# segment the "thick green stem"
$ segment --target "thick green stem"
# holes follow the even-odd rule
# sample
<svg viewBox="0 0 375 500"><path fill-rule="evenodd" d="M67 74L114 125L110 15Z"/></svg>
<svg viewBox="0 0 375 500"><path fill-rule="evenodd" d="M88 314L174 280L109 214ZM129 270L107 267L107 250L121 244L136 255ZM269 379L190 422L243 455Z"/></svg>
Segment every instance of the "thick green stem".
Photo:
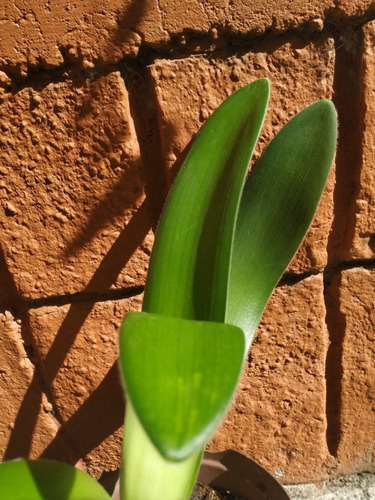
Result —
<svg viewBox="0 0 375 500"><path fill-rule="evenodd" d="M189 499L197 476L203 452L201 449L182 462L171 462L164 459L156 449L141 426L130 403L127 403L123 445L123 458L121 470L121 500L182 500Z"/></svg>

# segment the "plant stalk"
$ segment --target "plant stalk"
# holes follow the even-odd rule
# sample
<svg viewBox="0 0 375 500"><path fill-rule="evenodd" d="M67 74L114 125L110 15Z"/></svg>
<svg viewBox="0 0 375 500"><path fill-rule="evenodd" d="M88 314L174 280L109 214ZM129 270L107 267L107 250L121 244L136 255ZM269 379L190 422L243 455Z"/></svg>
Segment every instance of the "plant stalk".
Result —
<svg viewBox="0 0 375 500"><path fill-rule="evenodd" d="M121 500L188 500L192 492L204 450L199 450L187 459L180 462L171 462L164 459L154 446L143 429L129 401L128 400L126 411L123 445L123 458L120 475L120 494Z"/></svg>

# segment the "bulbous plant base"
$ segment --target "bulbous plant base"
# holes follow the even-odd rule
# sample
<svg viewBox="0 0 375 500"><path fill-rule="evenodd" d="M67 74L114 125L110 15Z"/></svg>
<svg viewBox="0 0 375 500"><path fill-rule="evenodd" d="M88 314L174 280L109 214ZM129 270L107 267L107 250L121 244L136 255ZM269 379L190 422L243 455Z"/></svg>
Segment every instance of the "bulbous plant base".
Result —
<svg viewBox="0 0 375 500"><path fill-rule="evenodd" d="M199 483L218 488L223 491L228 493L227 499L252 500L290 500L289 496L278 481L268 472L253 460L238 452L233 450L227 450L227 451L214 453L206 451L203 458L198 477ZM118 471L102 477L100 482L112 496L112 500L120 500L119 489ZM199 499L196 493L192 498ZM225 500L225 496L218 497Z"/></svg>

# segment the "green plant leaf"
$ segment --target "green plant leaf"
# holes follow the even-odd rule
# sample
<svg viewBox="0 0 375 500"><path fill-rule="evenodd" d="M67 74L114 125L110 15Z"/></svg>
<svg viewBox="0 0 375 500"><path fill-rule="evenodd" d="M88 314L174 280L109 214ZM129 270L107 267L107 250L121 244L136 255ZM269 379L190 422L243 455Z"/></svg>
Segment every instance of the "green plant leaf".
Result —
<svg viewBox="0 0 375 500"><path fill-rule="evenodd" d="M126 315L120 334L120 359L127 395L141 423L152 441L161 454L169 460L183 460L204 445L224 415L232 398L240 376L244 354L245 345L243 332L235 326L218 323L187 320L146 313L131 312Z"/></svg>
<svg viewBox="0 0 375 500"><path fill-rule="evenodd" d="M240 198L251 156L262 126L269 98L269 81L261 78L235 92L214 112L197 137L172 187L158 228L150 262L143 305L143 311L169 316L224 322L230 256L232 245L234 226Z"/></svg>
<svg viewBox="0 0 375 500"><path fill-rule="evenodd" d="M109 494L91 477L87 474L67 464L44 460L13 460L15 461L4 462L0 464L0 496L1 500L111 500Z"/></svg>
<svg viewBox="0 0 375 500"><path fill-rule="evenodd" d="M240 327L246 335L247 348L249 348L263 311L270 295L298 248L312 220L325 185L335 152L337 135L337 122L335 109L331 101L323 100L315 103L306 108L285 125L268 146L246 183L241 201L236 227L230 272L226 316L225 321Z"/></svg>
<svg viewBox="0 0 375 500"><path fill-rule="evenodd" d="M187 157L170 192L157 232L150 262L143 304L144 311L170 317L223 322L225 314L226 293L234 226L240 198L250 159L262 126L269 98L269 80L259 80L241 89L228 98L214 113L200 132ZM162 498L164 491L170 492L169 498L188 498L187 490L191 491L194 483L203 449L210 427L201 430L196 422L196 439L201 442L201 449L196 449L185 461L180 458L189 452L188 440L183 443L182 452L175 449L177 437L174 443L159 444L159 451L175 460L177 455L181 460L178 464L169 463L156 449L150 440L152 431L141 415L139 410L127 412L125 422L125 448L121 479L121 487L125 498L142 500L150 496L146 485L140 486L133 465L127 460L130 456L141 470L147 470L146 477L153 477L152 498ZM152 358L159 368L163 366L163 352L159 351ZM195 348L188 343L185 358L189 359ZM173 418L176 409L169 404L168 422ZM135 364L140 374L144 370L142 363ZM190 445L193 450L193 435L190 430ZM243 360L239 360L237 370L241 369ZM141 360L143 347L138 352ZM164 390L164 400L168 398ZM177 349L178 343L172 349Z"/></svg>

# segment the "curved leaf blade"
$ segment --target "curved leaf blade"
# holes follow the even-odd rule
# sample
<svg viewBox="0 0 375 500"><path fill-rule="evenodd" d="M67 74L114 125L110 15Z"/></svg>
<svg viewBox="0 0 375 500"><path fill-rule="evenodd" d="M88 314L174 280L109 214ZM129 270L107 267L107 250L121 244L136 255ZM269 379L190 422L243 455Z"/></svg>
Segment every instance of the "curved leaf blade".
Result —
<svg viewBox="0 0 375 500"><path fill-rule="evenodd" d="M126 316L120 332L120 359L127 395L136 414L151 440L162 455L168 460L180 461L185 459L204 445L211 435L224 415L235 391L240 375L243 362L245 345L243 332L237 327L220 323L195 321L146 313L129 312Z"/></svg>
<svg viewBox="0 0 375 500"><path fill-rule="evenodd" d="M251 156L262 126L269 98L269 82L265 79L260 79L240 89L227 98L213 114L202 129L191 149L171 189L157 232L149 267L143 306L144 311L177 317L224 322L229 264L235 222L242 190Z"/></svg>
<svg viewBox="0 0 375 500"><path fill-rule="evenodd" d="M335 153L337 134L337 122L335 109L331 101L321 100L307 107L286 124L270 143L246 183L241 201L235 232L229 280L226 317L226 322L239 326L246 335L247 348L249 348L265 306L271 293L294 255L311 223L324 188Z"/></svg>
<svg viewBox="0 0 375 500"><path fill-rule="evenodd" d="M100 484L87 474L67 464L45 460L13 460L15 461L4 462L0 464L0 498L3 500L111 500L109 494L104 490Z"/></svg>

